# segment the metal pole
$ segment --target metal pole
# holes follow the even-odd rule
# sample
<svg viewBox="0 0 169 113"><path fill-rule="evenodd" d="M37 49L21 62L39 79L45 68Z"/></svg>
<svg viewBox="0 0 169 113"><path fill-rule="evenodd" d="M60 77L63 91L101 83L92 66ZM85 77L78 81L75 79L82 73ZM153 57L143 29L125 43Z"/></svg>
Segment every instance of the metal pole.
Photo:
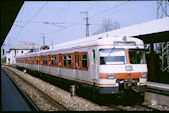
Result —
<svg viewBox="0 0 169 113"><path fill-rule="evenodd" d="M44 33L42 33L40 34L44 36L42 36L43 40L43 46L45 46L45 38Z"/></svg>
<svg viewBox="0 0 169 113"><path fill-rule="evenodd" d="M71 85L70 88L71 96L75 96L75 85Z"/></svg>
<svg viewBox="0 0 169 113"><path fill-rule="evenodd" d="M88 12L86 12L86 37L90 36L89 35L89 29L88 16Z"/></svg>
<svg viewBox="0 0 169 113"><path fill-rule="evenodd" d="M86 21L86 37L90 36L89 35L89 26L90 24L88 22L88 11L84 11L80 13L85 13L86 15L86 19L85 17Z"/></svg>
<svg viewBox="0 0 169 113"><path fill-rule="evenodd" d="M43 46L45 46L45 37L43 33Z"/></svg>
<svg viewBox="0 0 169 113"><path fill-rule="evenodd" d="M52 50L53 48L53 39L52 41Z"/></svg>
<svg viewBox="0 0 169 113"><path fill-rule="evenodd" d="M151 81L155 80L155 57L154 46L153 42L150 42L150 80L153 80Z"/></svg>

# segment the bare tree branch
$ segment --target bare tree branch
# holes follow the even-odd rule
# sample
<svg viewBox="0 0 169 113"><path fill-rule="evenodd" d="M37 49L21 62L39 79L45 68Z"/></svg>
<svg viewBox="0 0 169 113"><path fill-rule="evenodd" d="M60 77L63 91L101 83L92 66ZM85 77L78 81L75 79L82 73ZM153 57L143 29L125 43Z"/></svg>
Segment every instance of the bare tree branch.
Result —
<svg viewBox="0 0 169 113"><path fill-rule="evenodd" d="M93 35L99 34L105 32L111 31L117 29L121 28L120 27L120 23L116 21L112 22L108 17L108 19L104 19L102 23L99 27L99 29L94 32Z"/></svg>

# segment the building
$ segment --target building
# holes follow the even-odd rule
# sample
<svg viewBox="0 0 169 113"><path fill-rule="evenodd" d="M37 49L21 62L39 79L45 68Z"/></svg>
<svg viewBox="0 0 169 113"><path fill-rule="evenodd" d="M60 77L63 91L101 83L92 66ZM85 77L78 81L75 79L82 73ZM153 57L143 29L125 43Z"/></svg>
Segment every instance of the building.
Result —
<svg viewBox="0 0 169 113"><path fill-rule="evenodd" d="M12 48L11 47L9 51L7 51L6 56L6 63L9 64L15 64L16 62L16 58L14 58L18 55L24 54L29 52L32 51L39 50L41 46L32 42L24 42L20 43Z"/></svg>

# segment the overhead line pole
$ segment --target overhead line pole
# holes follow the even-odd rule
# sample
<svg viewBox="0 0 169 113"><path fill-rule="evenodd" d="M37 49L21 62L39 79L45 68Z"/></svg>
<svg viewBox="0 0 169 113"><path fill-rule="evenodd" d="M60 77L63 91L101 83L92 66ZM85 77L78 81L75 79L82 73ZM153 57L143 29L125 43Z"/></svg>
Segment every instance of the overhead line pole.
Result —
<svg viewBox="0 0 169 113"><path fill-rule="evenodd" d="M85 13L86 15L86 19L85 17L86 21L86 37L90 36L89 35L89 25L90 25L88 21L88 11L83 11L80 13Z"/></svg>
<svg viewBox="0 0 169 113"><path fill-rule="evenodd" d="M43 46L45 46L45 36L44 35L46 34L42 33L40 34L44 36L42 36L43 40Z"/></svg>
<svg viewBox="0 0 169 113"><path fill-rule="evenodd" d="M158 46L159 46L160 55L161 63L161 68L162 72L169 72L169 47L168 49L169 45L169 42L167 41L165 42L160 42ZM169 6L169 3L168 5L169 1L167 0L157 0L157 19L164 18L164 17L168 17L169 15L167 13L167 6Z"/></svg>

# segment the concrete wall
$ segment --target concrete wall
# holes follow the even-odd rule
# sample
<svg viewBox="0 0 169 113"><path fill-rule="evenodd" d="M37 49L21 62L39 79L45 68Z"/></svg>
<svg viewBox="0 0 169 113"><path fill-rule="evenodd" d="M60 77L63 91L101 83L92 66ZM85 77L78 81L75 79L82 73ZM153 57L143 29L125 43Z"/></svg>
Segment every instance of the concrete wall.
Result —
<svg viewBox="0 0 169 113"><path fill-rule="evenodd" d="M151 105L160 105L169 107L169 97L164 95L158 94L157 93L145 92L145 102Z"/></svg>

